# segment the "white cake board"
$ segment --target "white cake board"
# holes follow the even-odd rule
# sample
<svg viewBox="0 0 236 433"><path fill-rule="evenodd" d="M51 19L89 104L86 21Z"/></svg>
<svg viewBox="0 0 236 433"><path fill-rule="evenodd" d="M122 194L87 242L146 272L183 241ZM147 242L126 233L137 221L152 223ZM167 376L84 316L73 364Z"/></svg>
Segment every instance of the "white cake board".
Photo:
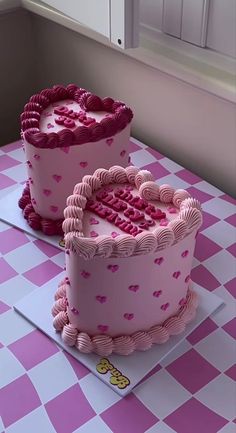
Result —
<svg viewBox="0 0 236 433"><path fill-rule="evenodd" d="M48 243L64 251L64 247L59 243L62 241L62 237L58 236L49 236L45 235L40 231L33 230L28 224L23 215L23 211L19 208L18 203L19 198L21 197L22 193L24 187L20 186L7 195L3 197L0 201L0 220L17 228L35 237L35 238L43 240Z"/></svg>
<svg viewBox="0 0 236 433"><path fill-rule="evenodd" d="M173 350L198 326L210 315L223 304L223 301L213 294L195 284L194 289L199 296L199 305L196 317L191 323L187 325L185 332L178 336L172 336L164 345L156 345L151 349L145 352L140 352L136 351L132 355L126 356L113 355L106 357L113 366L129 379L130 383L126 388L120 390L117 386L110 384L110 373L103 374L97 373L96 366L102 357L94 354L80 354L77 349L66 346L61 339L60 333L56 333L52 325L52 320L51 309L54 302L54 296L58 283L64 278L64 272L39 289L35 290L20 301L14 306L15 310L55 341L56 343L73 356L110 387L120 395L125 396L166 356Z"/></svg>

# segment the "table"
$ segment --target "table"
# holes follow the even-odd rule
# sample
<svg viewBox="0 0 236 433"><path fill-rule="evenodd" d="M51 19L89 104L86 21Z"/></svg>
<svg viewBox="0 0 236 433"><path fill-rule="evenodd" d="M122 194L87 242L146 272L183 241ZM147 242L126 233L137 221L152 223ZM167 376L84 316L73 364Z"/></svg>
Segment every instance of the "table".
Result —
<svg viewBox="0 0 236 433"><path fill-rule="evenodd" d="M192 279L207 290L214 292L225 301L226 306L203 323L174 351L164 359L132 393L123 399L105 385L85 368L14 311L11 307L24 296L57 276L64 268L64 253L57 249L0 221L0 433L145 433L232 433L236 431L236 390L235 383L236 375L234 339L236 335L235 300L236 294L235 259L236 252L235 231L236 219L235 200L184 168L133 138L131 144L131 159L133 164L151 171L158 183L169 183L178 188L185 188L203 204L204 222L197 240L192 273ZM0 198L9 193L26 180L25 157L19 140L0 149ZM18 255L24 255L24 266L18 264Z"/></svg>

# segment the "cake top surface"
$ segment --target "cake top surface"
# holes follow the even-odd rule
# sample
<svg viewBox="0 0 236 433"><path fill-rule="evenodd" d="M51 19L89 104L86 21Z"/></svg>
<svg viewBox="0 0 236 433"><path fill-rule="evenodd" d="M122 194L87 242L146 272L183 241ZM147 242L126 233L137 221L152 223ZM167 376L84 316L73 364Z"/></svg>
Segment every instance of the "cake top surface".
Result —
<svg viewBox="0 0 236 433"><path fill-rule="evenodd" d="M66 248L78 254L85 259L90 259L95 256L106 257L125 257L146 254L163 249L178 242L190 233L199 228L202 222L201 205L196 199L192 198L187 191L180 189L176 190L168 184L158 185L154 181L150 172L131 166L125 169L115 165L108 170L98 168L92 176L86 176L75 187L73 193L67 200L67 207L64 212L65 219L63 223L63 230L65 234L65 244Z"/></svg>
<svg viewBox="0 0 236 433"><path fill-rule="evenodd" d="M131 109L126 106L123 102L115 101L111 97L101 98L73 84L70 84L66 87L58 85L51 88L45 89L31 97L29 101L25 106L21 118L21 124L22 134L25 140L36 147L47 148L52 148L69 146L98 141L105 138L109 138L125 128L131 122L133 115Z"/></svg>

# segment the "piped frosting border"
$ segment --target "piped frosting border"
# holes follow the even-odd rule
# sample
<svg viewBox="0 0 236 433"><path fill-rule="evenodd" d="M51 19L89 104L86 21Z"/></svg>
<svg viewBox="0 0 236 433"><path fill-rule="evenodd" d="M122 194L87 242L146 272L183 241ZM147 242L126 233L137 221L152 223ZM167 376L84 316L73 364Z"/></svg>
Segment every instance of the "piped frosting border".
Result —
<svg viewBox="0 0 236 433"><path fill-rule="evenodd" d="M69 284L68 278L66 278L60 283L55 296L55 303L52 309L52 315L54 316L53 325L56 331L60 331L62 339L67 346L75 346L81 353L89 353L94 352L101 356L107 356L113 353L121 355L128 355L136 350L145 351L151 348L153 344L163 344L169 339L171 335L177 335L183 332L186 326L195 316L198 303L198 296L190 287L188 290L185 304L180 308L177 314L169 318L162 325L154 325L147 331L139 331L129 335L119 336L114 338L107 335L103 335L89 336L86 332L81 332L70 324L66 310L67 306L66 291Z"/></svg>
<svg viewBox="0 0 236 433"><path fill-rule="evenodd" d="M118 166L113 166L109 170L103 169L96 170L93 175L84 176L81 182L74 187L73 195L69 196L67 200L67 206L64 212L65 219L62 226L65 236L65 248L77 254L87 260L96 257L108 258L109 257L127 257L146 254L162 250L180 241L186 236L195 230L198 230L202 223L202 219L201 206L199 201L191 197L189 193L182 189L175 189L166 184L160 186L154 182L152 174L148 171L144 170L140 170L136 167L132 166L125 168ZM101 235L95 238L85 237L83 231L83 213L86 206L87 200L91 198L92 194L99 189L113 183L121 184L128 183L136 186L142 198L150 200L158 200L163 203L172 204L181 210L177 218L171 221L164 227L159 226L152 232L145 231L135 236L128 234L122 234L113 239L110 235Z"/></svg>
<svg viewBox="0 0 236 433"><path fill-rule="evenodd" d="M126 106L122 101L115 101L109 97L101 98L73 84L69 84L68 86L56 85L51 88L45 89L31 97L28 103L24 106L24 110L21 116L21 123L22 137L29 143L39 148L53 148L77 145L96 141L113 136L117 133L125 128L131 121L133 117L132 110ZM73 131L68 128L65 128L56 133L52 133L40 132L39 124L42 111L51 104L66 99L71 99L79 103L81 108L85 111L105 111L110 114L99 122L94 122L93 124L80 126Z"/></svg>

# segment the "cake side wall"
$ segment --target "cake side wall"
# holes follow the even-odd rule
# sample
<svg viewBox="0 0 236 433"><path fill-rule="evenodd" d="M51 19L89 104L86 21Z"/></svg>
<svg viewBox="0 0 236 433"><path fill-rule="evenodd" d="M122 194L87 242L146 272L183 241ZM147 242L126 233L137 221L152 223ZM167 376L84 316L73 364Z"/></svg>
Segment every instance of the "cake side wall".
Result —
<svg viewBox="0 0 236 433"><path fill-rule="evenodd" d="M104 259L99 257L86 261L72 252L66 255L66 273L70 282L67 292L68 306L68 314L70 323L81 331L85 331L91 335L104 333L112 336L123 335L129 335L140 330L147 330L152 326L161 323L171 316L175 314L184 303L189 285L189 280L195 244L196 230L177 244L158 252L146 255L126 258L110 258Z"/></svg>
<svg viewBox="0 0 236 433"><path fill-rule="evenodd" d="M98 168L102 167L107 169L111 166L118 165L125 167L128 165L129 151L130 123L123 130L112 137L94 142L71 146L52 149L37 148L25 141L25 149L27 164L27 170L30 181L30 190L33 206L35 210L41 217L55 220L63 218L63 212L66 205L66 199L72 192L75 185L82 180L82 176L93 173Z"/></svg>

